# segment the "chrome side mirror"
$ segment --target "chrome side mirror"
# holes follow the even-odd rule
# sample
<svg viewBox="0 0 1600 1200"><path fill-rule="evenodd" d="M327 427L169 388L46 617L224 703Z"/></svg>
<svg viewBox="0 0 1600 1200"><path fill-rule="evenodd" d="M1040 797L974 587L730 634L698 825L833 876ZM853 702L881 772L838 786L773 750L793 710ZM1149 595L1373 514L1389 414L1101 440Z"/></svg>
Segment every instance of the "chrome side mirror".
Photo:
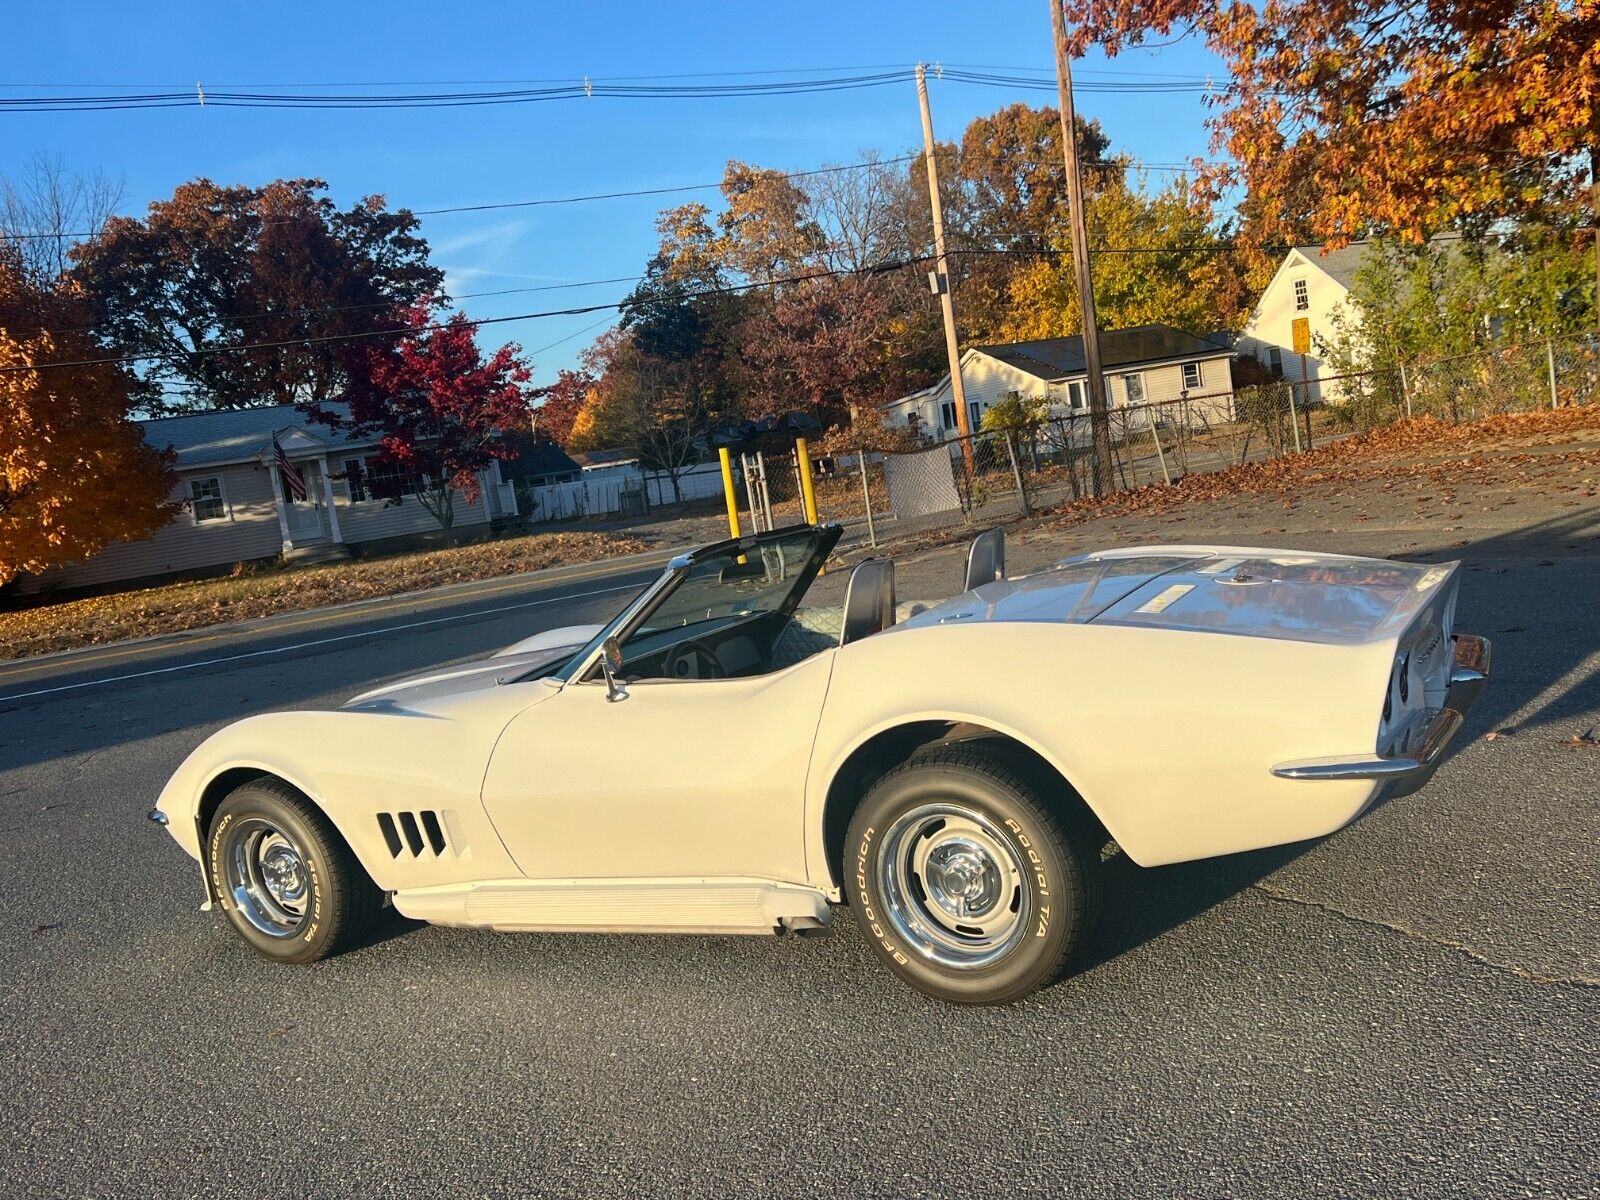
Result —
<svg viewBox="0 0 1600 1200"><path fill-rule="evenodd" d="M620 679L619 675L623 668L623 657L618 639L614 636L607 638L603 645L600 661L607 685L607 702L618 702L626 699L628 694L625 682Z"/></svg>

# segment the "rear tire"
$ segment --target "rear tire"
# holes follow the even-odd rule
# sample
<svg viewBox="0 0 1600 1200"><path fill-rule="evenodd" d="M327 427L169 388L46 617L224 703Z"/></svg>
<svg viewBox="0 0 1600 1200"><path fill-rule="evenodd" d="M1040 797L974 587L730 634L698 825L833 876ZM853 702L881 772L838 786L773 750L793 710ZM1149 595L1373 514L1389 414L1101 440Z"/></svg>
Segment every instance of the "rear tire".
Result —
<svg viewBox="0 0 1600 1200"><path fill-rule="evenodd" d="M240 786L225 799L215 813L208 836L206 864L220 906L239 935L264 957L280 962L305 964L349 948L371 928L382 905L382 896L325 815L297 791L278 780L263 777Z"/></svg>
<svg viewBox="0 0 1600 1200"><path fill-rule="evenodd" d="M1059 807L1046 802L1046 790L995 747L976 741L931 746L879 779L858 807L847 833L844 873L847 897L872 946L893 972L925 994L960 1004L1001 1004L1016 1000L1052 982L1083 943L1098 905L1100 837L1093 819L1068 807L1079 802L1069 795Z"/></svg>

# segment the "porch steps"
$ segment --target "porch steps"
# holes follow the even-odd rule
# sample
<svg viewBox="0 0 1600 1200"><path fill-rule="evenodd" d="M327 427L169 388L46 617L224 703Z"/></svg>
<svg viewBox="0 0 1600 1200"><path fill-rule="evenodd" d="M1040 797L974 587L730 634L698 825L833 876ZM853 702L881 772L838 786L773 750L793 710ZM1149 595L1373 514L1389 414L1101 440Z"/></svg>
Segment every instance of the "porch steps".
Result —
<svg viewBox="0 0 1600 1200"><path fill-rule="evenodd" d="M302 565L341 561L351 559L349 547L342 543L323 542L295 547L282 553L283 562Z"/></svg>

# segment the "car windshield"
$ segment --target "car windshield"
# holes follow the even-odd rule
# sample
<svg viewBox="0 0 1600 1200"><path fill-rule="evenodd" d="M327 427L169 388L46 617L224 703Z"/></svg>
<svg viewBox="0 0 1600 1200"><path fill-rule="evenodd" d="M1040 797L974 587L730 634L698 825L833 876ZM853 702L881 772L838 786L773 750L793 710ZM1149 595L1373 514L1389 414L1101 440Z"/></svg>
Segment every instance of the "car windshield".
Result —
<svg viewBox="0 0 1600 1200"><path fill-rule="evenodd" d="M759 545L745 549L730 547L726 551L697 560L688 567L685 578L648 617L632 637L732 618L750 617L776 611L792 600L798 602L797 591L809 581L808 573L823 534L816 529L804 528L762 539Z"/></svg>

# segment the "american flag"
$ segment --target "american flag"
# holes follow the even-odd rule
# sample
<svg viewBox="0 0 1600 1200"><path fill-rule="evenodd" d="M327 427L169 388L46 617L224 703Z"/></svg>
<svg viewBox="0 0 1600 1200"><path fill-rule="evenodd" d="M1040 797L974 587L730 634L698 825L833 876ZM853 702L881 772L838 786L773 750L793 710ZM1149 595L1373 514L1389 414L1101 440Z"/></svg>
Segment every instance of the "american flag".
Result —
<svg viewBox="0 0 1600 1200"><path fill-rule="evenodd" d="M285 486L296 501L304 501L307 497L307 489L303 478L294 464L290 461L274 433L272 439L276 465Z"/></svg>

